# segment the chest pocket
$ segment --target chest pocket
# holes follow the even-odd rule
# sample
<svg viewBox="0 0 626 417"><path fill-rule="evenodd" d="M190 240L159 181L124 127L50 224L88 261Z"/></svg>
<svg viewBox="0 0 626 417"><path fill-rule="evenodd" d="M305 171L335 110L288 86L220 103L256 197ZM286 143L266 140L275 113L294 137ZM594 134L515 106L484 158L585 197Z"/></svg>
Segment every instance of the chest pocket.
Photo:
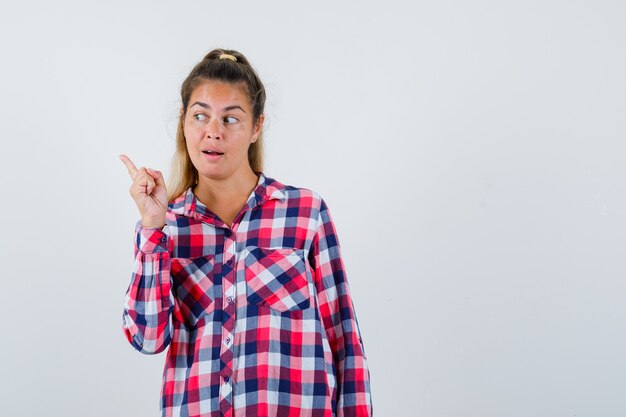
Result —
<svg viewBox="0 0 626 417"><path fill-rule="evenodd" d="M214 310L217 291L214 279L214 255L209 255L205 256L192 258L172 258L171 263L171 272L173 288L178 306L178 313L175 307L175 314L179 320L183 322L190 327L195 327L200 320L208 313Z"/></svg>
<svg viewBox="0 0 626 417"><path fill-rule="evenodd" d="M255 305L269 307L280 312L307 309L310 305L310 299L309 282L306 262L304 256L304 250L287 248L273 249L257 247L251 249L245 260L245 274L248 302Z"/></svg>

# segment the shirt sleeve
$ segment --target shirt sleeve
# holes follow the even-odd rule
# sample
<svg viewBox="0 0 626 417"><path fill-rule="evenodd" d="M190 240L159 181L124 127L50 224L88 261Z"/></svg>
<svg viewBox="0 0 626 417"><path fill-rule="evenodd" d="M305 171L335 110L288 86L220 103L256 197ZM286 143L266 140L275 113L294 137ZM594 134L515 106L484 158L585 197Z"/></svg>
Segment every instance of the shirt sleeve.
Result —
<svg viewBox="0 0 626 417"><path fill-rule="evenodd" d="M315 281L321 317L333 355L337 377L337 417L357 417L372 416L373 409L370 388L370 376L363 344L340 252L340 248L336 230L326 203L322 198L316 232L310 253L315 273Z"/></svg>
<svg viewBox="0 0 626 417"><path fill-rule="evenodd" d="M172 329L172 314L174 303L174 298L171 290L170 267L170 254L168 250L169 236L165 233L166 225L163 229L142 227L139 220L135 228L134 261L130 284L125 295L122 323L125 336L132 346L141 353L152 354L160 353L170 344Z"/></svg>

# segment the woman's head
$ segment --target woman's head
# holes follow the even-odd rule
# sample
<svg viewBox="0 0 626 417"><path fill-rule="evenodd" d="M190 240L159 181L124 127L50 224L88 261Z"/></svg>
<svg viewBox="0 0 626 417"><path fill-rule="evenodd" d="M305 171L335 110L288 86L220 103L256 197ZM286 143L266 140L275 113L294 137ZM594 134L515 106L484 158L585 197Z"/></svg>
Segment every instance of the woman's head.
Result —
<svg viewBox="0 0 626 417"><path fill-rule="evenodd" d="M181 106L176 137L176 149L172 163L172 170L168 187L168 197L170 201L178 196L189 187L196 184L201 174L217 177L227 176L242 168L242 163L251 168L257 174L263 170L263 134L264 108L266 95L264 87L256 72L242 54L233 50L215 49L210 52L194 67L181 86ZM207 155L206 150L217 150L225 154L215 157Z"/></svg>

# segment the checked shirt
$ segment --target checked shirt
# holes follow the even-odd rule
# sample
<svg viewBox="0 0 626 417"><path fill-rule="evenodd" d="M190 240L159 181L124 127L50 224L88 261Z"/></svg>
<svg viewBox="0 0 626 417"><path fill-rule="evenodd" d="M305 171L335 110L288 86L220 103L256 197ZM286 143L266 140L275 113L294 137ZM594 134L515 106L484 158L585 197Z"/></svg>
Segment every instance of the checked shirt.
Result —
<svg viewBox="0 0 626 417"><path fill-rule="evenodd" d="M230 227L196 198L191 187L169 204L163 229L141 227L140 221L136 223L133 270L124 301L122 327L128 342L142 354L157 354L167 349L160 396L161 417L331 417L372 416L370 377L364 348L341 256L338 238L328 207L319 194L309 189L282 184L260 172L257 184Z"/></svg>

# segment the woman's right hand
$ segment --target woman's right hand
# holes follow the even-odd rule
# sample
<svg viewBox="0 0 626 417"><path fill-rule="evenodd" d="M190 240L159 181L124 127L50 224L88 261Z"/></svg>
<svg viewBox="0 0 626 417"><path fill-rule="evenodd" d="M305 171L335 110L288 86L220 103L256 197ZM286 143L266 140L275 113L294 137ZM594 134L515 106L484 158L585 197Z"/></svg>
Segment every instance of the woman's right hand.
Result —
<svg viewBox="0 0 626 417"><path fill-rule="evenodd" d="M148 228L162 228L165 224L166 213L168 204L166 188L162 172L143 167L137 169L133 162L125 155L121 154L119 157L125 165L133 182L129 190L140 212L142 226Z"/></svg>

